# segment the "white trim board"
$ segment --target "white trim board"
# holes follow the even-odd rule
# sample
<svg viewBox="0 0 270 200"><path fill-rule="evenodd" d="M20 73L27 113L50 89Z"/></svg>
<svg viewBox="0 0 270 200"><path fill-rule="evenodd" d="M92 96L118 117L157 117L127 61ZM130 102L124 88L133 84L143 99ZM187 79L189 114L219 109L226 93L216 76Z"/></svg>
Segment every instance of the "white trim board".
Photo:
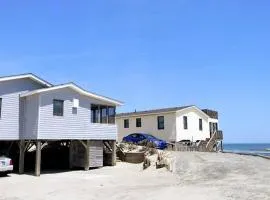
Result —
<svg viewBox="0 0 270 200"><path fill-rule="evenodd" d="M40 89L29 92L22 94L21 93L21 97L25 97L33 95L42 93L56 90L60 89L69 88L77 92L82 95L86 96L103 101L111 103L117 106L119 106L123 105L123 102L99 95L86 91L83 89L79 87L73 83L68 83L66 84L55 86L48 88Z"/></svg>
<svg viewBox="0 0 270 200"><path fill-rule="evenodd" d="M20 79L29 78L34 81L39 83L47 87L52 87L53 85L33 74L29 73L30 74L26 74L16 75L12 76L0 77L0 82L5 81L16 80Z"/></svg>

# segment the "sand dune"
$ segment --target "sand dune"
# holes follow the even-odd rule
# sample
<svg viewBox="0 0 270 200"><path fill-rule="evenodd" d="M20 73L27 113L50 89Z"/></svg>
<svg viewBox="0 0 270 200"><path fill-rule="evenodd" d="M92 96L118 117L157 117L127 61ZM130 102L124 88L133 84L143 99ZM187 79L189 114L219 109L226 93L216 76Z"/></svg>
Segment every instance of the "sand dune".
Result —
<svg viewBox="0 0 270 200"><path fill-rule="evenodd" d="M144 171L142 169L142 165L122 163L118 163L117 167L106 167L86 172L84 171L76 171L48 174L44 174L39 178L27 175L20 175L13 174L8 177L0 178L0 200L18 200L22 199L35 200L42 200L46 199L55 200L72 200L76 199L85 200L98 199L102 200L115 199L127 200L138 199L155 200L173 198L189 200L212 200L221 199L253 200L257 199L262 200L270 200L270 160L256 157L230 154L212 153L192 153L174 152L175 161L174 172L171 173L164 169L157 170L150 168Z"/></svg>

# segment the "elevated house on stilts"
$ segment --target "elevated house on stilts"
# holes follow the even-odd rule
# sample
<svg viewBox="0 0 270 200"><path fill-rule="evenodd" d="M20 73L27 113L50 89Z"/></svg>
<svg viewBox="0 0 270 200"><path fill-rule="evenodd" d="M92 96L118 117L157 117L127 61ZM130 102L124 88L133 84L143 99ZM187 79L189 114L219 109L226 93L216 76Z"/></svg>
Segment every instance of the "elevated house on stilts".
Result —
<svg viewBox="0 0 270 200"><path fill-rule="evenodd" d="M33 74L23 74L5 77L0 77L0 148L2 143L19 144L19 174L24 173L25 152L34 145L36 150L35 165L35 175L39 176L41 171L42 149L48 143L57 141L65 143L69 148L69 159L70 167L84 167L86 171L91 167L99 167L103 166L103 147L106 146L111 152L110 164L115 166L116 150L117 127L115 123L115 117L116 107L122 105L122 102L87 91L73 83L69 83L60 85L53 85Z"/></svg>

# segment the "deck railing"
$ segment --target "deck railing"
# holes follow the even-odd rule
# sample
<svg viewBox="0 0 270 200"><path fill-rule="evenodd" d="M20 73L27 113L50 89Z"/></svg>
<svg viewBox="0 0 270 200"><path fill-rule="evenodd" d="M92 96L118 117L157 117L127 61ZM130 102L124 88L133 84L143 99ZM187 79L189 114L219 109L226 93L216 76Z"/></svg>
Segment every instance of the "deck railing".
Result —
<svg viewBox="0 0 270 200"><path fill-rule="evenodd" d="M196 143L195 142L185 143L178 142L174 144L174 147L173 147L175 151L201 151L199 152L213 151L214 146L220 141L223 140L223 132L220 130L215 132L214 133L210 139L206 140L207 141L202 140Z"/></svg>
<svg viewBox="0 0 270 200"><path fill-rule="evenodd" d="M201 141L197 143L184 144L182 143L175 143L174 146L174 150L177 151L194 151L205 152L206 150L206 141Z"/></svg>
<svg viewBox="0 0 270 200"><path fill-rule="evenodd" d="M215 139L219 140L223 140L223 131L219 130L218 130L217 134L217 138Z"/></svg>

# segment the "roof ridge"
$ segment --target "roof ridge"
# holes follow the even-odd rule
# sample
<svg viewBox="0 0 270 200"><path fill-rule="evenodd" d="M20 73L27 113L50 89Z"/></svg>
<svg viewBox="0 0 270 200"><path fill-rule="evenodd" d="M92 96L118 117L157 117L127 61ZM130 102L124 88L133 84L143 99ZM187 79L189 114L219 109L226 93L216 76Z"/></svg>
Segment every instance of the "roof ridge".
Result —
<svg viewBox="0 0 270 200"><path fill-rule="evenodd" d="M168 107L164 108L152 109L140 111L131 112L127 112L119 113L115 116L127 115L138 114L142 114L147 113L145 114L159 112L168 112L175 111L187 108L194 106L196 105L188 105L186 106L182 106Z"/></svg>

